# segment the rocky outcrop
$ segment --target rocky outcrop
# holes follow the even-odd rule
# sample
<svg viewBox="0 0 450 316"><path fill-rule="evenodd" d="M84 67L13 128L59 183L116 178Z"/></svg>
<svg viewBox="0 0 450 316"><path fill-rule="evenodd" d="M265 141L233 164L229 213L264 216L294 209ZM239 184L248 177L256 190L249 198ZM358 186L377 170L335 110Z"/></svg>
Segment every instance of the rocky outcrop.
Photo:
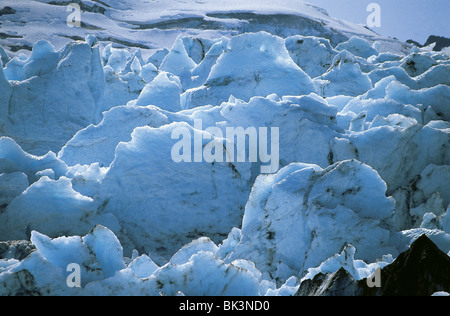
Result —
<svg viewBox="0 0 450 316"><path fill-rule="evenodd" d="M443 252L426 236L422 235L412 244L408 250L398 256L398 258L391 264L382 269L380 274L381 286L368 287L368 279L355 281L349 273L343 268L332 274L317 274L313 280L307 280L303 281L298 290L295 296L430 296L437 292L450 292L450 257Z"/></svg>
<svg viewBox="0 0 450 316"><path fill-rule="evenodd" d="M349 272L345 268L340 268L339 270L333 273L329 274L324 274L320 273L312 280L307 280L303 281L300 287L295 296L355 296L361 292L359 285L359 283L355 281Z"/></svg>
<svg viewBox="0 0 450 316"><path fill-rule="evenodd" d="M35 250L35 246L29 241L22 240L20 241L16 241L0 242L0 259L7 259L5 260L15 259L20 261L24 259L30 255Z"/></svg>
<svg viewBox="0 0 450 316"><path fill-rule="evenodd" d="M442 49L450 46L450 39L445 37L439 36L431 35L427 40L424 46L427 46L431 44L436 43L436 46L432 49L435 51L441 51Z"/></svg>

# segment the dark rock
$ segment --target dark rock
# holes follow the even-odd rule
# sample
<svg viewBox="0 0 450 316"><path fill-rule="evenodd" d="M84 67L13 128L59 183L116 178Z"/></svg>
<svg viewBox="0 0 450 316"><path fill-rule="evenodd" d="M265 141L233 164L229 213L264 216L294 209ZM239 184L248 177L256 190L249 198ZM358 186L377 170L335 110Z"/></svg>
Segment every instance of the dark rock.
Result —
<svg viewBox="0 0 450 316"><path fill-rule="evenodd" d="M423 45L422 45L416 41L415 41L411 39L410 39L406 41L406 43L414 45L418 47L423 47Z"/></svg>
<svg viewBox="0 0 450 316"><path fill-rule="evenodd" d="M24 259L30 255L30 254L36 250L35 246L29 241L21 240L23 241L16 241L0 242L0 259L15 259L20 261Z"/></svg>
<svg viewBox="0 0 450 316"><path fill-rule="evenodd" d="M391 264L382 269L380 275L381 283L381 287L369 287L367 278L356 282L349 273L342 268L335 273L326 275L320 274L313 279L302 282L295 296L430 296L438 291L450 292L450 257L439 249L426 235L422 235L412 244L408 250L398 256L396 260Z"/></svg>
<svg viewBox="0 0 450 316"><path fill-rule="evenodd" d="M34 278L32 274L27 270L23 270L12 274L0 281L0 296L42 296L39 290L36 286Z"/></svg>
<svg viewBox="0 0 450 316"><path fill-rule="evenodd" d="M96 13L105 14L106 10L105 8L96 4L92 6L88 5L84 3L80 0L71 0L67 1L52 1L47 3L51 5L63 6L67 6L70 4L75 3L79 5L81 10L84 12ZM103 5L105 4L98 1L96 1Z"/></svg>
<svg viewBox="0 0 450 316"><path fill-rule="evenodd" d="M436 43L436 45L433 50L436 51L441 51L443 48L448 47L450 46L450 38L443 37L441 36L437 36L431 35L427 40L424 46L427 46L431 44Z"/></svg>
<svg viewBox="0 0 450 316"><path fill-rule="evenodd" d="M295 296L358 296L361 290L358 286L357 282L353 278L343 267L334 273L330 274L319 274L315 276L313 280L306 280L302 282Z"/></svg>
<svg viewBox="0 0 450 316"><path fill-rule="evenodd" d="M450 257L439 249L426 235L421 235L411 246L409 250L399 255L397 259L391 264L382 269L381 274L382 286L379 288L369 288L365 286L364 295L392 296L430 296L434 293L439 291L450 292ZM366 285L366 280L363 280L363 286Z"/></svg>
<svg viewBox="0 0 450 316"><path fill-rule="evenodd" d="M0 10L0 16L4 15L8 15L15 14L16 12L15 10L8 6L5 7L1 9Z"/></svg>

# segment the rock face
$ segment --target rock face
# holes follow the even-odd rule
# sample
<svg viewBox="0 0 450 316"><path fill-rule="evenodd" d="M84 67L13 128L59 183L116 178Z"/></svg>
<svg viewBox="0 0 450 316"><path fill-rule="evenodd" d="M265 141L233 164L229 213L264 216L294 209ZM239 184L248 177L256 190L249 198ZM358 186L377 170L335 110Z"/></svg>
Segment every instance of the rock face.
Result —
<svg viewBox="0 0 450 316"><path fill-rule="evenodd" d="M450 257L443 252L426 236L422 234L410 247L410 249L399 255L397 259L391 264L382 269L380 275L381 283L381 287L369 287L366 278L356 282L350 274L343 268L332 274L317 274L313 280L305 280L300 286L295 296L430 296L437 292L448 292L450 289Z"/></svg>
<svg viewBox="0 0 450 316"><path fill-rule="evenodd" d="M22 240L20 241L16 241L0 242L0 259L11 260L9 259L22 260L29 256L35 250L35 246L29 241Z"/></svg>
<svg viewBox="0 0 450 316"><path fill-rule="evenodd" d="M343 268L338 269L340 270L330 274L324 274L320 273L312 280L305 280L301 285L295 296L354 296L360 292L359 285L353 278L349 272Z"/></svg>
<svg viewBox="0 0 450 316"><path fill-rule="evenodd" d="M382 288L378 289L366 289L364 294L371 295L394 296L428 296L440 291L450 292L450 257L441 251L430 239L423 235L416 240L411 246L409 250L403 253L390 265L381 271Z"/></svg>
<svg viewBox="0 0 450 316"><path fill-rule="evenodd" d="M441 51L442 49L450 46L450 39L445 37L439 36L431 35L427 40L424 46L427 46L431 44L436 43L436 46L432 49L436 51Z"/></svg>
<svg viewBox="0 0 450 316"><path fill-rule="evenodd" d="M423 45L413 40L408 40L407 43L412 44L418 47L425 47L435 43L436 44L433 48L433 51L441 51L445 48L450 47L450 39L445 37L441 36L430 35L426 42Z"/></svg>

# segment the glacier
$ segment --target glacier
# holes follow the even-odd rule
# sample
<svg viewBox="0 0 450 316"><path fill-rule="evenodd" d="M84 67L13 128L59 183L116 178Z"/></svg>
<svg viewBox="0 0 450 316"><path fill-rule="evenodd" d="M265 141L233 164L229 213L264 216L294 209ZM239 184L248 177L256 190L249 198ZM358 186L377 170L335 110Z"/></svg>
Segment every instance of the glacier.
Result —
<svg viewBox="0 0 450 316"><path fill-rule="evenodd" d="M317 275L345 270L357 281L370 277L378 268L386 268L424 234L443 252L450 255L450 56L379 35L366 28L332 18L322 9L303 3L293 10L289 1L259 3L226 1L218 9L212 1L193 3L190 11L180 9L180 1L80 1L84 11L82 28L66 28L65 1L3 1L16 12L0 16L5 34L21 34L0 39L0 295L89 295L294 296L302 283L313 280ZM229 128L249 129L279 127L279 169L271 175L260 172L265 156L253 161L215 161L175 162L171 156L177 131L182 129L193 150L213 144L239 151L239 143L223 137ZM20 21L30 19L31 10L47 10L52 20L24 29ZM81 267L81 287L69 287L70 264ZM246 154L255 148L245 142ZM437 289L428 295L449 292ZM49 31L44 39L39 30Z"/></svg>

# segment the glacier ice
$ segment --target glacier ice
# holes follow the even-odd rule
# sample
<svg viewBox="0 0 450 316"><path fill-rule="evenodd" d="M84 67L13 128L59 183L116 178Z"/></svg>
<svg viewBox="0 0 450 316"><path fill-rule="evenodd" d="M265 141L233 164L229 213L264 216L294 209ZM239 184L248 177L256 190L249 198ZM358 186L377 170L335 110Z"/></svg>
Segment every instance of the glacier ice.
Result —
<svg viewBox="0 0 450 316"><path fill-rule="evenodd" d="M291 57L298 66L308 74L312 79L322 75L330 68L332 60L338 53L331 45L329 40L320 37L304 36L299 35L286 38L286 47Z"/></svg>
<svg viewBox="0 0 450 316"><path fill-rule="evenodd" d="M217 62L212 68L207 80L202 86L188 90L182 95L181 104L182 108L190 108L208 104L217 105L228 100L230 95L247 101L253 96L267 96L273 93L281 96L285 95L308 94L316 91L311 79L298 65L293 62L285 46L283 39L265 32L250 33L233 37L228 44L227 50L220 56ZM285 76L291 78L288 82L284 81Z"/></svg>
<svg viewBox="0 0 450 316"><path fill-rule="evenodd" d="M242 238L234 251L227 258L231 259L242 258L253 261L260 270L271 278L285 282L291 275L302 275L306 267L315 266L340 250L343 243L352 243L360 252L361 259L374 260L386 253L392 253L396 248L389 245L390 232L382 225L382 221L391 216L395 205L394 199L385 197L386 185L375 170L355 160L347 160L323 169L316 165L292 164L279 171L276 175L260 176L256 181L246 207L242 225Z"/></svg>
<svg viewBox="0 0 450 316"><path fill-rule="evenodd" d="M353 54L366 59L372 56L376 56L380 53L367 41L359 37L355 36L352 36L348 41L341 43L336 46L336 50L340 51L345 50Z"/></svg>
<svg viewBox="0 0 450 316"><path fill-rule="evenodd" d="M91 125L77 132L73 138L64 146L57 156L69 165L74 165L78 164L85 165L89 165L96 162L103 166L108 167L114 159L115 155L115 149L120 142L125 142L131 140L131 134L136 127L143 126L159 127L170 122L167 116L159 109L155 107L131 106L117 106L104 113L102 121L97 125Z"/></svg>
<svg viewBox="0 0 450 316"><path fill-rule="evenodd" d="M6 65L10 60L10 59L8 55L5 51L3 47L1 45L0 48L0 60L2 64L2 65Z"/></svg>
<svg viewBox="0 0 450 316"><path fill-rule="evenodd" d="M414 53L409 55L402 60L401 66L411 77L415 77L422 74L429 69L437 64L436 60L426 54L422 53Z"/></svg>
<svg viewBox="0 0 450 316"><path fill-rule="evenodd" d="M190 79L191 72L197 65L188 54L184 45L182 36L179 36L172 47L169 52L164 58L159 68L161 71L165 71L170 73L180 78L183 83L183 86L186 86L185 81Z"/></svg>
<svg viewBox="0 0 450 316"><path fill-rule="evenodd" d="M6 173L23 172L28 178L31 183L35 182L37 172L44 170L51 169L56 177L58 178L64 175L68 170L67 164L63 161L57 158L56 153L50 152L43 156L35 156L25 152L11 137L0 137L0 173Z"/></svg>
<svg viewBox="0 0 450 316"><path fill-rule="evenodd" d="M135 105L140 106L153 105L165 110L173 112L177 112L181 110L180 101L180 97L182 90L180 79L176 76L165 72L160 72L150 83L146 85L138 97Z"/></svg>
<svg viewBox="0 0 450 316"><path fill-rule="evenodd" d="M159 24L160 14L143 6L142 16L129 9L130 1L105 1L94 4L105 12L100 22L118 20L115 39L105 30L85 35L86 30L74 30L70 37L85 40L37 40L29 53L0 50L0 240L12 245L0 259L0 295L252 295L293 296L301 283L320 273L333 273L344 267L356 281L369 277L378 268L386 267L419 236L425 234L446 254L450 249L449 175L450 157L450 57L444 53L410 47L393 39L382 39L363 27L340 24L315 7L306 6L302 16L292 15L289 9L277 28L270 26L274 19L268 3L267 11L246 14L237 12L209 13L194 3L189 32L175 32L180 22L172 0L164 4L176 14L168 24ZM279 171L266 175L260 173L262 162L175 162L171 156L177 131L185 130L192 152L199 143L202 150L211 140L225 148L238 145L223 137L231 127L279 128ZM67 287L68 264L80 264L82 288ZM139 29L127 30L122 10L138 21ZM15 256L14 246L27 245L26 257ZM52 4L40 2L33 5L41 9ZM311 15L322 19L323 23L310 22ZM30 30L26 40L38 36ZM199 31L203 26L217 29Z"/></svg>
<svg viewBox="0 0 450 316"><path fill-rule="evenodd" d="M33 52L18 73L17 83L6 89L6 94L11 88L10 97L0 104L0 112L5 114L2 118L2 127L0 135L13 137L18 144L28 152L38 155L46 154L50 150L56 152L80 129L96 121L101 113L101 105L104 86L104 77L100 59L98 47L91 48L87 43L71 43L59 51L55 51L52 45L45 41L40 41L33 47ZM4 82L1 77L0 73L0 82Z"/></svg>
<svg viewBox="0 0 450 316"><path fill-rule="evenodd" d="M52 180L47 177L43 177L33 184L11 202L0 216L1 222L6 225L0 234L0 239L4 240L11 239L15 239L20 240L29 238L28 234L33 230L37 230L53 236L60 236L69 232L73 235L79 234L88 231L92 228L88 218L95 216L95 210L92 199L84 196L73 190L70 179L62 177L58 180Z"/></svg>
<svg viewBox="0 0 450 316"><path fill-rule="evenodd" d="M329 273L333 273L337 271L341 268L343 268L352 275L355 280L360 280L372 276L375 271L379 268L383 268L394 261L392 255L387 255L382 257L381 260L371 264L367 264L362 260L355 260L356 248L352 245L346 245L341 253L336 254L324 261L317 267L309 268L307 273L302 280L313 279L316 275L320 273L324 274Z"/></svg>
<svg viewBox="0 0 450 316"><path fill-rule="evenodd" d="M4 173L0 174L0 205L4 207L10 204L14 198L18 196L29 187L29 182L28 178L24 173L20 172L13 172L11 173Z"/></svg>
<svg viewBox="0 0 450 316"><path fill-rule="evenodd" d="M323 75L316 78L315 82L321 95L325 97L331 97L340 95L355 96L361 95L371 89L372 89L372 83L368 74L363 72L360 65L354 61L350 54L339 54L334 57L331 67Z"/></svg>
<svg viewBox="0 0 450 316"><path fill-rule="evenodd" d="M127 143L121 143L117 146L114 160L100 187L96 200L105 205L104 212L112 213L120 220L139 250L157 251L162 255L172 255L191 238L200 234L207 234L217 242L234 227L239 225L248 195L250 183L250 167L248 163L241 164L197 162L185 163L175 163L170 156L174 142L171 137L173 131L180 127L186 127L191 133L192 141L206 132L194 129L185 122L166 125L159 128L143 127L136 128L132 134L132 140ZM208 142L204 140L203 147Z"/></svg>

